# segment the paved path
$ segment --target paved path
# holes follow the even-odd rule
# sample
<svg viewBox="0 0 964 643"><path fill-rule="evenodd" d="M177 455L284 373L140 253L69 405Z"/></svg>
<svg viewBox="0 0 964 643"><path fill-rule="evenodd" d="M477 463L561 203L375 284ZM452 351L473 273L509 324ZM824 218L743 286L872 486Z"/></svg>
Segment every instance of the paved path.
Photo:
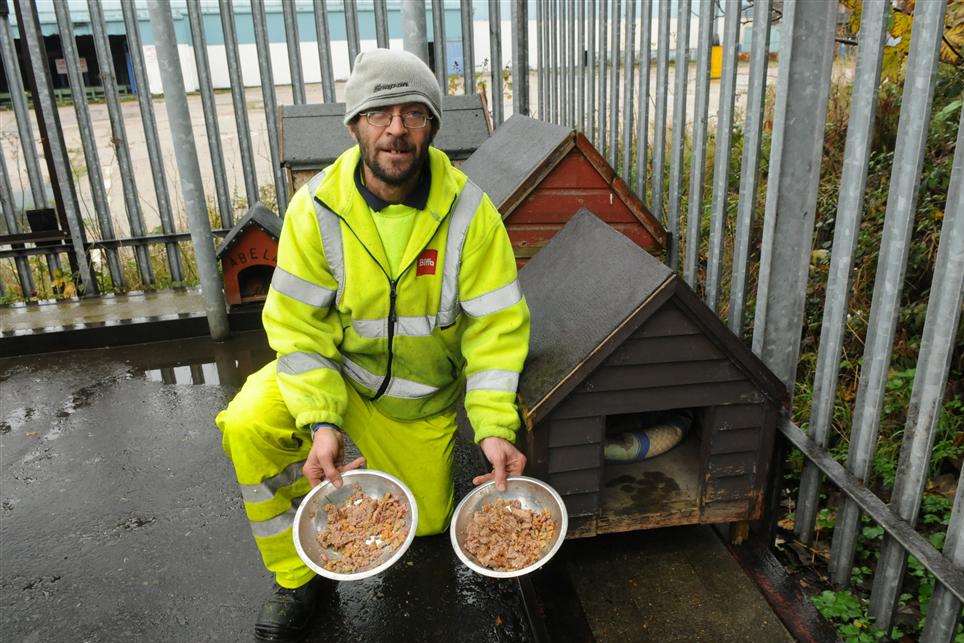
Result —
<svg viewBox="0 0 964 643"><path fill-rule="evenodd" d="M269 585L243 515L239 494L212 421L248 373L271 358L261 334L249 332L217 346L203 339L0 360L0 621L9 640L249 640L257 608ZM762 598L707 528L682 528L569 542L562 550L594 636L601 641L697 640L724 641L788 639ZM532 637L516 584L477 577L457 561L446 536L418 539L401 563L376 578L335 587L320 607L309 640L531 641ZM478 467L476 448L463 438L457 446L457 495L465 494Z"/></svg>

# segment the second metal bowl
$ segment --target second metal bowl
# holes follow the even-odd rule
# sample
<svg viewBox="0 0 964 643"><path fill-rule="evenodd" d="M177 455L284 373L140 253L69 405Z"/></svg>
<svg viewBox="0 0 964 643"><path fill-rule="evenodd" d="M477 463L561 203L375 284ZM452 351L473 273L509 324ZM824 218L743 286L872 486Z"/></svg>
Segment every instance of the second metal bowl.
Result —
<svg viewBox="0 0 964 643"><path fill-rule="evenodd" d="M517 577L537 570L551 559L561 546L565 539L568 527L568 515L562 499L552 487L538 479L522 476L515 476L507 478L506 491L500 492L492 481L475 488L457 506L450 527L450 539L457 555L470 569L482 575L498 578ZM470 553L464 547L468 534L468 528L474 514L482 508L483 504L492 502L499 497L508 500L520 500L524 509L538 511L547 509L556 526L556 531L537 562L518 570L506 571L498 571L484 566Z"/></svg>

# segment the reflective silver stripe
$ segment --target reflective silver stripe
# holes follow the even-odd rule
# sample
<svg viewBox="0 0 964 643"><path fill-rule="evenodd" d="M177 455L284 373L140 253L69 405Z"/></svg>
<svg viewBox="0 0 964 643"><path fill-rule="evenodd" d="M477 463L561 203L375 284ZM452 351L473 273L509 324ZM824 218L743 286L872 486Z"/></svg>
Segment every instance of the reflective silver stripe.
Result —
<svg viewBox="0 0 964 643"><path fill-rule="evenodd" d="M439 390L435 387L397 377L392 377L391 381L384 394L386 396L399 398L414 399L423 397L433 394ZM345 357L343 372L349 377L369 389L374 391L379 388L384 377L371 372Z"/></svg>
<svg viewBox="0 0 964 643"><path fill-rule="evenodd" d="M300 352L296 352L279 357L277 364L277 372L285 374L294 375L322 368L332 369L339 372L340 368L336 362L315 353Z"/></svg>
<svg viewBox="0 0 964 643"><path fill-rule="evenodd" d="M330 305L335 294L334 290L328 289L301 278L285 270L279 266L274 269L271 285L272 289L280 293L305 304L316 307L326 307Z"/></svg>
<svg viewBox="0 0 964 643"><path fill-rule="evenodd" d="M316 212L316 216L326 259L330 270L338 285L335 303L341 300L344 287L344 256L341 230L339 217L322 205L315 197L317 190L324 178L326 172L322 171L312 177L307 184Z"/></svg>
<svg viewBox="0 0 964 643"><path fill-rule="evenodd" d="M471 181L467 181L454 206L450 216L443 270L441 299L438 317L438 326L443 328L454 324L458 314L458 280L464 243L468 228L480 204L483 193L481 189Z"/></svg>
<svg viewBox="0 0 964 643"><path fill-rule="evenodd" d="M250 521L251 529L255 537L268 537L278 535L291 528L296 514L296 509L293 508L280 515L264 521Z"/></svg>
<svg viewBox="0 0 964 643"><path fill-rule="evenodd" d="M480 371L468 376L466 382L466 391L479 390L484 390L505 391L515 393L517 390L519 378L519 374L512 371L494 369L490 370Z"/></svg>
<svg viewBox="0 0 964 643"><path fill-rule="evenodd" d="M498 312L521 301L522 295L518 280L515 280L505 286L475 298L461 302L462 308L473 317L479 317Z"/></svg>
<svg viewBox="0 0 964 643"><path fill-rule="evenodd" d="M395 336L430 336L435 326L435 318L424 316L398 317L395 332ZM359 336L369 338L387 338L388 324L388 318L369 320L352 320L352 327Z"/></svg>
<svg viewBox="0 0 964 643"><path fill-rule="evenodd" d="M251 485L240 485L243 499L246 502L262 502L273 498L278 489L291 485L302 476L302 469L305 461L300 461L291 464L278 474L264 480L260 483Z"/></svg>

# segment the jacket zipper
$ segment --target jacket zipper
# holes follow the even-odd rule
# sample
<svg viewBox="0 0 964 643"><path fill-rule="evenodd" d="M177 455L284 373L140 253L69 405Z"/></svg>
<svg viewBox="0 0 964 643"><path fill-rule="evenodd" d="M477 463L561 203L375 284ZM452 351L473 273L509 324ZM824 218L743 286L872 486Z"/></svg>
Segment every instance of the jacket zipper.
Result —
<svg viewBox="0 0 964 643"><path fill-rule="evenodd" d="M390 304L388 322L388 351L386 371L385 377L371 400L378 400L386 391L391 381L394 352L393 343L397 321L397 286L401 279L414 262L410 262L401 272L397 278L393 281L386 270L378 261L366 245L360 238L345 218L329 207L315 195L315 200L341 220L356 238L385 276L390 286ZM431 244L432 236L418 254ZM449 207L449 211L457 199L457 196ZM453 362L453 373L456 367Z"/></svg>

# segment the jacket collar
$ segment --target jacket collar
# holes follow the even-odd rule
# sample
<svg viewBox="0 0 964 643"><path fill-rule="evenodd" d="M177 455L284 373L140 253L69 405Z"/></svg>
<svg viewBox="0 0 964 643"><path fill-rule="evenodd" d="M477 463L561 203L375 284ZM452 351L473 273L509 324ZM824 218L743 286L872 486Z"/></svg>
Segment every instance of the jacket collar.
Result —
<svg viewBox="0 0 964 643"><path fill-rule="evenodd" d="M355 184L355 173L360 160L360 148L356 145L343 153L327 170L324 178L315 194L329 209L342 218L385 271L389 273L387 257L369 209L369 205ZM400 269L404 270L430 241L448 214L457 196L468 178L453 166L445 153L435 148L429 147L429 191L425 205L417 215L410 239L402 258Z"/></svg>

